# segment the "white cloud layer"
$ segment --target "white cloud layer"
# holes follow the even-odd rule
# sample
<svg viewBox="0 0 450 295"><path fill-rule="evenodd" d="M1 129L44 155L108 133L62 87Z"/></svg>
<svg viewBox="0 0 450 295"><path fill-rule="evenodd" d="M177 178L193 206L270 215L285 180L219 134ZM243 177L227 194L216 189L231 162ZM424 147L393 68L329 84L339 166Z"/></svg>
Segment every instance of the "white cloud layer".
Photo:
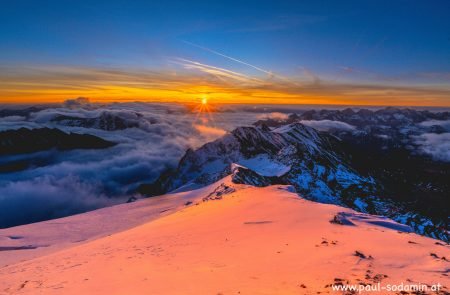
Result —
<svg viewBox="0 0 450 295"><path fill-rule="evenodd" d="M69 215L125 201L129 198L131 192L141 183L154 181L168 167L175 167L187 148L195 148L222 135L227 131L241 125L248 125L254 122L260 113L250 113L244 116L239 112L230 112L195 115L182 105L133 103L102 105L91 104L85 99L68 100L61 108L51 108L30 114L28 118L16 116L0 118L0 130L17 129L21 127L32 128L48 127L61 129L67 132L86 133L119 143L114 147L102 150L77 150L61 152L51 151L41 152L34 155L22 155L10 157L0 157L0 164L13 159L26 161L31 158L39 158L41 166L21 171L0 174L0 227ZM67 122L53 120L59 116L96 119L104 114L111 115L120 119L127 124L136 127L112 131L76 126L67 126Z"/></svg>
<svg viewBox="0 0 450 295"><path fill-rule="evenodd" d="M448 131L450 131L450 120L428 120L430 121L425 121L418 124L425 127L437 126L440 126L447 130Z"/></svg>
<svg viewBox="0 0 450 295"><path fill-rule="evenodd" d="M416 139L416 143L418 144L421 151L431 156L436 160L450 162L450 133L434 134L436 133L426 133L415 137Z"/></svg>
<svg viewBox="0 0 450 295"><path fill-rule="evenodd" d="M270 113L262 114L256 117L261 120L265 120L270 119L279 121L286 120L289 118L289 115L285 113L277 112L272 112Z"/></svg>

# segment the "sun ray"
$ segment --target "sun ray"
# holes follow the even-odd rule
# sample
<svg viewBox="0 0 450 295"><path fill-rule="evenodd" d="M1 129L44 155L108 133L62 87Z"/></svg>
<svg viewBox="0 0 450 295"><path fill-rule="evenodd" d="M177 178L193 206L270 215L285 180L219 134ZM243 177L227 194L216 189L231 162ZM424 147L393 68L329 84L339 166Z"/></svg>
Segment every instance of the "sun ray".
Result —
<svg viewBox="0 0 450 295"><path fill-rule="evenodd" d="M200 123L204 124L208 123L212 126L215 127L215 120L213 114L213 110L210 106L208 96L207 94L203 94L200 98L200 101L198 105L193 108L193 112L195 113L194 124L196 124L200 121L203 121Z"/></svg>

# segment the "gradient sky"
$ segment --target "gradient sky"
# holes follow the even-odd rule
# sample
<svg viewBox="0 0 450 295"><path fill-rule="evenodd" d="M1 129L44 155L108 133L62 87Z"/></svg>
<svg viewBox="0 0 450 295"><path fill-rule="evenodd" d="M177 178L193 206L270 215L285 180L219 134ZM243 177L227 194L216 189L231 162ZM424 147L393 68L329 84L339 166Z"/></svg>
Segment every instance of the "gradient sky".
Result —
<svg viewBox="0 0 450 295"><path fill-rule="evenodd" d="M72 97L85 96L98 101L146 100L151 101L196 101L204 95L214 102L346 104L359 105L419 105L450 106L450 1L410 1L406 0L390 1L146 1L77 1L15 0L1 1L0 18L0 102L41 102L60 101Z"/></svg>

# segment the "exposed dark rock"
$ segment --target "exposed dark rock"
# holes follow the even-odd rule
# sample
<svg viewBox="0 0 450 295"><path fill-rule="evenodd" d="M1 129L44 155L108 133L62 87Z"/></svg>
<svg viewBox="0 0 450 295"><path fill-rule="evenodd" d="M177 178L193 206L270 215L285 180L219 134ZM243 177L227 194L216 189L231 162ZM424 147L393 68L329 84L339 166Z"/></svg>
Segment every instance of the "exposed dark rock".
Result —
<svg viewBox="0 0 450 295"><path fill-rule="evenodd" d="M108 141L93 135L72 133L66 133L58 129L43 128L35 129L19 128L21 129L4 131L0 132L0 155L8 155L30 153L52 149L62 150L83 149L101 149L110 147L115 145L116 143Z"/></svg>
<svg viewBox="0 0 450 295"><path fill-rule="evenodd" d="M271 185L280 184L287 184L281 177L271 177L263 176L247 168L237 165L233 165L232 170L232 182L238 184L246 184L259 187L263 187Z"/></svg>

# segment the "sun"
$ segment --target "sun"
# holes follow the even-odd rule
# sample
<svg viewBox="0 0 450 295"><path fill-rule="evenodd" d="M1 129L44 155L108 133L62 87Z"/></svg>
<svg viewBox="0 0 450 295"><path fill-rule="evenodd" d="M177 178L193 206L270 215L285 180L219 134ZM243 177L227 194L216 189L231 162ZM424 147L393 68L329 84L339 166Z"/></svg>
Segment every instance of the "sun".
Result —
<svg viewBox="0 0 450 295"><path fill-rule="evenodd" d="M199 103L191 110L196 114L195 117L194 122L196 123L201 120L202 124L204 124L208 123L208 122L213 124L214 122L212 106L208 101L208 95L204 94L206 95L201 95L199 98Z"/></svg>

